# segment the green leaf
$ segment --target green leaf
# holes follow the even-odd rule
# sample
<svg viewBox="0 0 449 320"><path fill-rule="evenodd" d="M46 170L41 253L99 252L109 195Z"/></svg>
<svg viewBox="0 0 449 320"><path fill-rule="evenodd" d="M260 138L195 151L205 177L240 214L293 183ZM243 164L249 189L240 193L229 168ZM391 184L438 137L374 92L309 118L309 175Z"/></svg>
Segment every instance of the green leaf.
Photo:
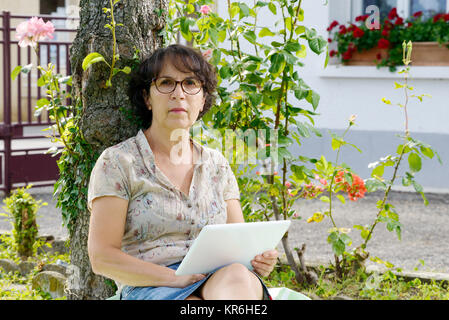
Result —
<svg viewBox="0 0 449 320"><path fill-rule="evenodd" d="M434 153L432 149L427 147L421 146L420 149L422 154L427 157L431 159L434 157Z"/></svg>
<svg viewBox="0 0 449 320"><path fill-rule="evenodd" d="M417 172L421 170L422 166L422 162L420 156L415 153L411 153L408 158L408 160L409 166L412 172Z"/></svg>
<svg viewBox="0 0 449 320"><path fill-rule="evenodd" d="M320 202L321 201L328 203L330 202L330 200L328 196L321 196L320 198Z"/></svg>
<svg viewBox="0 0 449 320"><path fill-rule="evenodd" d="M339 149L342 145L346 144L346 142L341 139L338 139L333 137L331 143L332 149L335 150Z"/></svg>
<svg viewBox="0 0 449 320"><path fill-rule="evenodd" d="M275 36L276 34L271 31L271 30L266 27L265 27L260 30L262 31L260 31L258 36L261 37L271 36Z"/></svg>
<svg viewBox="0 0 449 320"><path fill-rule="evenodd" d="M274 53L270 58L271 64L269 70L269 71L272 75L276 77L284 70L286 63L284 55L280 53Z"/></svg>
<svg viewBox="0 0 449 320"><path fill-rule="evenodd" d="M271 2L269 2L268 5L269 10L275 15L277 14L277 9L275 5Z"/></svg>
<svg viewBox="0 0 449 320"><path fill-rule="evenodd" d="M45 85L46 81L46 75L44 74L38 79L37 84L40 88L41 87Z"/></svg>
<svg viewBox="0 0 449 320"><path fill-rule="evenodd" d="M248 6L244 3L238 3L239 9L240 7L240 11L239 18L241 19L250 15L250 10Z"/></svg>
<svg viewBox="0 0 449 320"><path fill-rule="evenodd" d="M243 34L243 37L249 41L250 43L255 44L257 37L255 33L251 30L246 32Z"/></svg>
<svg viewBox="0 0 449 320"><path fill-rule="evenodd" d="M43 99L39 99L36 103L37 107L41 108L45 106L50 104L50 102L45 98L41 98Z"/></svg>
<svg viewBox="0 0 449 320"><path fill-rule="evenodd" d="M22 66L18 65L20 66L16 66L11 73L11 79L14 80L15 80L19 73L21 72Z"/></svg>
<svg viewBox="0 0 449 320"><path fill-rule="evenodd" d="M314 91L313 90L309 90L308 97L307 95L306 100L311 104L313 108L315 111L318 106L320 99L320 95Z"/></svg>
<svg viewBox="0 0 449 320"><path fill-rule="evenodd" d="M104 62L107 64L107 63L104 58L100 53L94 52L92 53L91 53L84 58L82 65L82 67L84 71L92 65L92 64L103 61Z"/></svg>
<svg viewBox="0 0 449 320"><path fill-rule="evenodd" d="M122 69L120 70L126 74L129 74L131 72L131 68L127 66Z"/></svg>
<svg viewBox="0 0 449 320"><path fill-rule="evenodd" d="M310 49L317 54L321 54L327 46L327 41L325 40L321 37L316 37L318 38L313 38L308 41L309 43Z"/></svg>
<svg viewBox="0 0 449 320"><path fill-rule="evenodd" d="M285 46L285 50L292 52L296 52L300 50L301 50L301 45L299 43L295 42L288 42Z"/></svg>
<svg viewBox="0 0 449 320"><path fill-rule="evenodd" d="M382 164L379 165L372 170L371 175L372 177L376 176L381 177L383 177L384 173L385 166Z"/></svg>
<svg viewBox="0 0 449 320"><path fill-rule="evenodd" d="M337 194L336 196L344 205L346 201L345 199L342 195Z"/></svg>
<svg viewBox="0 0 449 320"><path fill-rule="evenodd" d="M310 137L310 133L308 128L302 123L301 122L297 122L297 127L298 133L302 136L307 138Z"/></svg>
<svg viewBox="0 0 449 320"><path fill-rule="evenodd" d="M416 192L417 191L418 193L422 193L423 191L423 187L414 180L411 180L411 182Z"/></svg>
<svg viewBox="0 0 449 320"><path fill-rule="evenodd" d="M306 29L304 26L298 26L295 30L296 35L298 35L304 33Z"/></svg>

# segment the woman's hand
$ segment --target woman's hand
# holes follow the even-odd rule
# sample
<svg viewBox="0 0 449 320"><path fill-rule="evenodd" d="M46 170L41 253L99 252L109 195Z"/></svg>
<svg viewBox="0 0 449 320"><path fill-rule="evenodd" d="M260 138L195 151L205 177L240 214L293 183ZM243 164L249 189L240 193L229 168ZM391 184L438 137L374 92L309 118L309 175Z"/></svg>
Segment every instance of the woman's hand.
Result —
<svg viewBox="0 0 449 320"><path fill-rule="evenodd" d="M254 267L254 271L260 275L260 276L265 277L269 275L272 272L277 261L278 254L277 250L269 250L260 255L257 255L251 262L252 266Z"/></svg>
<svg viewBox="0 0 449 320"><path fill-rule="evenodd" d="M204 274L195 274L191 275L175 276L175 281L173 285L173 287L182 288L186 287L199 281L205 278L207 276Z"/></svg>

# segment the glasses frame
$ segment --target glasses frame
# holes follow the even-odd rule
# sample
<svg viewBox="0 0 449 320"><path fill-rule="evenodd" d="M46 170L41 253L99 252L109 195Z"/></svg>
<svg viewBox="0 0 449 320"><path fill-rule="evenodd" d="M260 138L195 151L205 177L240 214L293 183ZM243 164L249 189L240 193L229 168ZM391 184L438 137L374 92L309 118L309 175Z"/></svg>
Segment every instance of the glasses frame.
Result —
<svg viewBox="0 0 449 320"><path fill-rule="evenodd" d="M203 82L195 78L189 77L184 79L180 81L178 81L172 78L168 77L160 77L162 78L157 77L155 79L154 77L151 83L154 83L156 90L162 94L170 94L174 92L179 84L180 84L182 91L186 94L191 95L195 95L199 93L203 87ZM175 85L172 91L168 92L162 92L158 87L156 83L156 81L159 79L169 79L175 82ZM186 91L183 85L183 82L186 80L190 80L193 79L199 81L201 85L196 93L190 93Z"/></svg>

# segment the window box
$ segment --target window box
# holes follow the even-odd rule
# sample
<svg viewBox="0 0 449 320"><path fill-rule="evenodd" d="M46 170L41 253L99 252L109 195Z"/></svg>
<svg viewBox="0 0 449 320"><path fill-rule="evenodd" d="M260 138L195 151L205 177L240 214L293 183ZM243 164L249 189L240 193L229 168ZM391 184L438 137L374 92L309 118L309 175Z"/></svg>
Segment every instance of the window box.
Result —
<svg viewBox="0 0 449 320"><path fill-rule="evenodd" d="M425 18L422 12L416 12L409 18L405 19L399 16L397 9L393 8L388 14L376 27L372 27L370 15L366 14L355 18L355 23L344 24L340 25L338 21L334 21L328 26L330 47L331 49L329 53L331 57L336 56L344 65L376 65L380 67L388 67L391 71L395 71L397 66L402 65L403 52L402 47L403 41L413 41L412 64L422 66L444 66L449 65L448 57L449 53L449 13L441 13Z"/></svg>
<svg viewBox="0 0 449 320"><path fill-rule="evenodd" d="M442 45L437 42L413 42L412 58L412 65L417 66L449 66L449 49L445 46ZM372 66L377 65L379 61L388 57L388 50L386 49L373 48L368 50L364 50L360 52L355 51L350 59L342 62L344 65L353 66L361 66L359 65Z"/></svg>

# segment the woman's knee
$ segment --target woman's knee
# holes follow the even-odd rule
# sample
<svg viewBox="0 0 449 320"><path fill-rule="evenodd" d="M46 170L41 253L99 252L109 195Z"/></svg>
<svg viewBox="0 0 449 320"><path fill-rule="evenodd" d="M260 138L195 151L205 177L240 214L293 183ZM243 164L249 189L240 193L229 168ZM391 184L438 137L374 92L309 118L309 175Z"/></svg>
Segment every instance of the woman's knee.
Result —
<svg viewBox="0 0 449 320"><path fill-rule="evenodd" d="M215 297L217 293L220 297L227 292L232 292L236 290L245 296L252 297L259 296L263 289L259 279L245 266L239 263L235 263L219 269L204 285L201 291L203 297L211 295Z"/></svg>

